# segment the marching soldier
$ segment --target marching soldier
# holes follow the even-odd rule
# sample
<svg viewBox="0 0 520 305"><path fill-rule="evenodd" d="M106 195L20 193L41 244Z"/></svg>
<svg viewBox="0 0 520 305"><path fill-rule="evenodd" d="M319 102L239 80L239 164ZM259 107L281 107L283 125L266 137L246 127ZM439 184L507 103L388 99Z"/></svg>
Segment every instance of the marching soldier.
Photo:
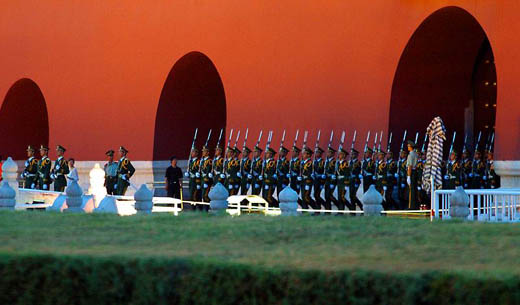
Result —
<svg viewBox="0 0 520 305"><path fill-rule="evenodd" d="M408 196L406 179L407 181L407 168L406 163L408 154L405 150L401 150L398 162L397 174L398 174L397 181L398 179L398 193L399 205L399 209L404 209L409 201Z"/></svg>
<svg viewBox="0 0 520 305"><path fill-rule="evenodd" d="M472 169L472 162L469 158L469 154L468 150L464 147L462 154L461 169L461 176L462 184L464 189L469 189L471 186L471 181L472 177L471 173Z"/></svg>
<svg viewBox="0 0 520 305"><path fill-rule="evenodd" d="M262 149L260 147L256 146L255 146L253 154L252 165L252 194L255 195L260 195L260 193L262 189L263 178L262 174L263 170L262 165L263 167L263 162L261 158Z"/></svg>
<svg viewBox="0 0 520 305"><path fill-rule="evenodd" d="M315 153L315 159L313 163L313 171L314 189L314 193L315 203L316 209L321 209L321 206L325 206L325 201L321 196L321 192L324 186L326 178L324 161L322 157L324 150L318 146Z"/></svg>
<svg viewBox="0 0 520 305"><path fill-rule="evenodd" d="M477 150L476 149L474 156L474 160L472 165L471 180L471 188L474 189L482 189L484 188L483 177L485 174L485 165L483 161L481 159L481 152Z"/></svg>
<svg viewBox="0 0 520 305"><path fill-rule="evenodd" d="M374 174L375 172L375 163L373 159L372 158L373 154L373 150L369 147L368 146L365 152L364 159L362 165L363 187L363 193L367 192L368 189L370 185L374 184L375 180Z"/></svg>
<svg viewBox="0 0 520 305"><path fill-rule="evenodd" d="M215 150L215 156L213 160L213 166L212 164L213 174L213 180L214 184L220 183L225 186L225 176L223 172L224 165L224 161L222 155L223 149L219 146L217 146Z"/></svg>
<svg viewBox="0 0 520 305"><path fill-rule="evenodd" d="M301 195L302 199L301 204L303 208L308 210L309 206L316 210L316 206L314 202L311 197L311 193L312 189L314 183L312 178L313 170L313 163L311 159L312 154L312 150L307 147L303 148L303 158L301 162L301 179L302 177L301 186Z"/></svg>
<svg viewBox="0 0 520 305"><path fill-rule="evenodd" d="M361 163L358 159L359 152L353 148L352 151L351 158L349 162L349 167L351 175L350 176L349 188L350 200L351 204L354 208L352 209L355 210L356 204L363 211L363 206L361 202L357 196L357 192L360 186L361 182L362 174L361 175L362 169Z"/></svg>
<svg viewBox="0 0 520 305"><path fill-rule="evenodd" d="M201 196L203 202L209 202L210 200L208 195L213 182L212 165L212 161L209 155L210 152L209 147L205 146L202 149L202 154L199 168L201 175ZM208 205L202 205L197 208L201 209L208 208Z"/></svg>
<svg viewBox="0 0 520 305"><path fill-rule="evenodd" d="M51 176L50 177L51 171L51 161L48 157L48 147L41 145L40 150L41 159L38 163L38 185L39 189L44 190L49 190L50 188L50 183L52 183Z"/></svg>
<svg viewBox="0 0 520 305"><path fill-rule="evenodd" d="M346 205L349 210L355 210L355 205L351 204L350 200L348 199L346 194L347 188L350 183L350 170L349 163L346 159L348 152L341 147L338 154L338 160L336 163L336 172L338 195L336 206L338 207L338 210L344 210Z"/></svg>
<svg viewBox="0 0 520 305"><path fill-rule="evenodd" d="M493 152L489 151L487 155L486 173L485 176L487 183L487 188L494 189L499 188L500 186L500 176L497 175L495 171L494 166Z"/></svg>
<svg viewBox="0 0 520 305"><path fill-rule="evenodd" d="M409 140L407 145L409 154L408 155L407 160L405 164L406 165L407 175L406 182L408 186L408 209L417 209L417 170L418 156L415 150L415 143Z"/></svg>
<svg viewBox="0 0 520 305"><path fill-rule="evenodd" d="M385 160L385 152L382 150L378 150L377 153L377 160L375 163L375 183L376 189L380 192L383 197L387 191L387 176L386 178L387 172L387 164ZM388 208L388 202L384 202L384 209L387 210Z"/></svg>
<svg viewBox="0 0 520 305"><path fill-rule="evenodd" d="M35 189L37 186L38 181L37 177L38 171L38 159L34 158L35 150L33 147L29 145L27 149L27 154L28 158L25 163L25 168L22 174L22 178L24 179L24 188L31 189Z"/></svg>
<svg viewBox="0 0 520 305"><path fill-rule="evenodd" d="M228 148L228 158L225 163L226 175L227 181L227 185L229 192L230 196L236 195L239 191L240 185L241 184L240 163L237 156L241 151L236 148Z"/></svg>
<svg viewBox="0 0 520 305"><path fill-rule="evenodd" d="M54 168L53 168L51 176L54 180L54 190L58 192L63 192L67 184L66 176L69 172L68 161L64 158L64 154L66 150L62 145L58 145L56 150L58 157L54 164Z"/></svg>
<svg viewBox="0 0 520 305"><path fill-rule="evenodd" d="M295 146L293 146L292 151L292 156L291 158L289 168L290 166L290 185L292 189L298 193L300 192L300 185L301 181L300 172L300 167L301 163L300 156L301 149Z"/></svg>
<svg viewBox="0 0 520 305"><path fill-rule="evenodd" d="M106 156L108 157L108 162L104 164L105 178L104 186L106 187L107 193L107 194L111 195L115 195L116 191L115 186L117 183L117 175L118 163L114 161L114 150L110 150L106 152Z"/></svg>
<svg viewBox="0 0 520 305"><path fill-rule="evenodd" d="M119 149L120 159L118 163L117 176L118 177L116 191L118 195L124 196L128 187L130 184L130 179L133 175L135 173L135 169L127 157L128 150L122 146Z"/></svg>
<svg viewBox="0 0 520 305"><path fill-rule="evenodd" d="M386 179L387 185L387 190L385 194L385 198L386 204L389 209L397 209L397 205L395 200L393 194L398 194L397 181L398 176L397 169L398 171L397 164L393 158L393 154L390 150L388 153L387 151L386 166L386 171L387 175Z"/></svg>
<svg viewBox="0 0 520 305"><path fill-rule="evenodd" d="M336 167L336 162L335 158L336 150L329 145L327 153L327 158L324 165L326 178L325 185L325 198L324 205L326 210L332 210L332 203L339 208L338 203L339 200L335 199L333 194L337 184ZM343 210L345 205L343 203Z"/></svg>
<svg viewBox="0 0 520 305"><path fill-rule="evenodd" d="M279 157L277 161L276 167L277 179L277 196L279 199L279 195L282 190L289 185L290 181L290 173L289 175L290 170L289 166L290 166L289 162L287 159L288 149L284 147L281 147L280 150Z"/></svg>
<svg viewBox="0 0 520 305"><path fill-rule="evenodd" d="M417 149L418 157L418 161L416 171L416 175L417 195L417 199L419 206L421 210L426 210L427 208L427 203L428 205L426 193L422 188L422 180L425 164L426 159L425 161L426 156L424 151L419 152Z"/></svg>
<svg viewBox="0 0 520 305"><path fill-rule="evenodd" d="M247 195L249 189L251 185L252 180L251 169L251 162L252 162L249 157L251 151L248 147L244 146L242 153L242 158L240 163L241 181L241 195Z"/></svg>
<svg viewBox="0 0 520 305"><path fill-rule="evenodd" d="M277 180L276 167L276 163L273 156L277 153L270 146L265 153L265 158L263 166L263 186L262 197L268 202L270 207L278 207L278 202L274 199L273 195L277 184Z"/></svg>
<svg viewBox="0 0 520 305"><path fill-rule="evenodd" d="M457 160L457 153L454 149L450 155L449 161L446 164L446 170L444 178L444 188L447 189L454 189L461 184L461 169L462 171L461 165Z"/></svg>
<svg viewBox="0 0 520 305"><path fill-rule="evenodd" d="M201 199L200 192L200 188L201 188L200 184L201 180L199 170L200 172L200 167L199 152L197 148L192 148L191 153L191 158L189 161L188 167L185 176L189 178L189 192L191 201L198 201Z"/></svg>

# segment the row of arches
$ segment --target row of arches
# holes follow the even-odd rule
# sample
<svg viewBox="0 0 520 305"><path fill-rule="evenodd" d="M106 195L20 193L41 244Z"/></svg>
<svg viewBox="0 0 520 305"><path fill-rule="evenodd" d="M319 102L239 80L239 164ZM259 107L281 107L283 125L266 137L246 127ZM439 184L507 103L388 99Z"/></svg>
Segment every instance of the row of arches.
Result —
<svg viewBox="0 0 520 305"><path fill-rule="evenodd" d="M421 23L409 40L401 56L395 74L391 92L388 129L399 135L407 128L410 134L425 128L433 116L439 115L452 130L461 134L468 133L471 137L475 132L493 130L495 122L497 87L497 79L493 53L490 43L483 29L473 16L460 7L445 7L433 13ZM158 103L155 125L153 155L153 160L166 160L173 154L182 159L187 158L194 130L198 126L201 135L206 135L209 129L218 130L226 126L226 98L223 83L215 66L207 56L199 52L190 52L176 61L165 80ZM32 80L25 78L16 82L7 93L0 109L0 134L6 135L3 152L18 159L25 157L19 148L29 143L34 145L49 144L49 125L45 99L38 85ZM217 139L215 135L209 145L214 146ZM206 140L199 137L198 146ZM399 145L398 141L394 141L394 145Z"/></svg>

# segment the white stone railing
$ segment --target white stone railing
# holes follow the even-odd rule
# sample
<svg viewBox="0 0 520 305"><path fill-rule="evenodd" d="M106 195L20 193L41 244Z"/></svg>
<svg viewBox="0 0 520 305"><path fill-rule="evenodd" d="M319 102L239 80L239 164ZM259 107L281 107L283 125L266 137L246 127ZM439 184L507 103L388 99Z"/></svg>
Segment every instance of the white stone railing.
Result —
<svg viewBox="0 0 520 305"><path fill-rule="evenodd" d="M516 189L471 189L463 191L469 196L469 214L467 217L468 220L506 222L516 222L520 221L520 190ZM432 206L432 217L437 218L448 219L452 218L450 211L452 208L452 196L456 190L436 190L433 197Z"/></svg>

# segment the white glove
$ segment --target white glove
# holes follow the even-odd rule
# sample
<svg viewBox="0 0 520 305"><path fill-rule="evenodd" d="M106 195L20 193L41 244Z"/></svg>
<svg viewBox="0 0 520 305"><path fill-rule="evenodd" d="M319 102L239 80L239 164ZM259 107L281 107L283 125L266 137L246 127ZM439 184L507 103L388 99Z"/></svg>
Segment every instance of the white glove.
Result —
<svg viewBox="0 0 520 305"><path fill-rule="evenodd" d="M33 189L35 189L36 185L34 184L35 183L31 184L30 188Z"/></svg>
<svg viewBox="0 0 520 305"><path fill-rule="evenodd" d="M261 186L258 184L256 184L253 186L257 189Z"/></svg>
<svg viewBox="0 0 520 305"><path fill-rule="evenodd" d="M473 173L469 173L469 177L473 177Z"/></svg>
<svg viewBox="0 0 520 305"><path fill-rule="evenodd" d="M421 188L420 185L419 187L418 185L417 190L419 190L420 192Z"/></svg>
<svg viewBox="0 0 520 305"><path fill-rule="evenodd" d="M189 173L187 172L186 171L184 175L187 179L189 177Z"/></svg>
<svg viewBox="0 0 520 305"><path fill-rule="evenodd" d="M363 179L363 176L361 174L357 177L360 179Z"/></svg>
<svg viewBox="0 0 520 305"><path fill-rule="evenodd" d="M376 176L372 176L373 180L376 180L377 179Z"/></svg>
<svg viewBox="0 0 520 305"><path fill-rule="evenodd" d="M51 179L55 180L56 179L56 175L53 173L50 175Z"/></svg>
<svg viewBox="0 0 520 305"><path fill-rule="evenodd" d="M60 165L59 164L55 166L55 169L58 170L60 169Z"/></svg>
<svg viewBox="0 0 520 305"><path fill-rule="evenodd" d="M399 176L397 173L395 174L394 175L395 178L399 178Z"/></svg>
<svg viewBox="0 0 520 305"><path fill-rule="evenodd" d="M242 176L240 172L237 172L237 177L241 177Z"/></svg>
<svg viewBox="0 0 520 305"><path fill-rule="evenodd" d="M114 189L117 189L117 184L115 184L114 187Z"/></svg>
<svg viewBox="0 0 520 305"><path fill-rule="evenodd" d="M223 179L227 178L226 177L224 174L220 174L220 178Z"/></svg>
<svg viewBox="0 0 520 305"><path fill-rule="evenodd" d="M313 172L311 175L312 180L313 179L315 179L315 174Z"/></svg>
<svg viewBox="0 0 520 305"><path fill-rule="evenodd" d="M330 186L331 187L329 188L333 190L335 187L335 185L331 184Z"/></svg>
<svg viewBox="0 0 520 305"><path fill-rule="evenodd" d="M326 175L324 174L322 174L321 177L322 179L326 179Z"/></svg>
<svg viewBox="0 0 520 305"><path fill-rule="evenodd" d="M127 175L125 174L123 174L121 178L126 181L127 181Z"/></svg>
<svg viewBox="0 0 520 305"><path fill-rule="evenodd" d="M250 174L248 174L247 177L248 179L252 179L252 175Z"/></svg>
<svg viewBox="0 0 520 305"><path fill-rule="evenodd" d="M487 180L487 176L484 175L483 178L483 180Z"/></svg>
<svg viewBox="0 0 520 305"><path fill-rule="evenodd" d="M267 190L269 189L269 186L268 185L264 185L264 189Z"/></svg>
<svg viewBox="0 0 520 305"><path fill-rule="evenodd" d="M407 180L406 180L408 185L411 185L411 177L409 176L407 176Z"/></svg>
<svg viewBox="0 0 520 305"><path fill-rule="evenodd" d="M305 187L305 190L310 190L310 186L309 185L305 185L304 189Z"/></svg>
<svg viewBox="0 0 520 305"><path fill-rule="evenodd" d="M228 189L232 190L230 189L233 189L233 187L234 186L230 185L229 184Z"/></svg>
<svg viewBox="0 0 520 305"><path fill-rule="evenodd" d="M444 178L445 180L449 180L449 176L447 175L445 175Z"/></svg>
<svg viewBox="0 0 520 305"><path fill-rule="evenodd" d="M260 175L259 178L259 180L263 180L263 175Z"/></svg>
<svg viewBox="0 0 520 305"><path fill-rule="evenodd" d="M383 186L383 190L386 191L387 190L387 186Z"/></svg>
<svg viewBox="0 0 520 305"><path fill-rule="evenodd" d="M208 176L209 178L213 178L213 174L211 173L209 173Z"/></svg>
<svg viewBox="0 0 520 305"><path fill-rule="evenodd" d="M274 179L277 179L277 175L275 173L273 176Z"/></svg>
<svg viewBox="0 0 520 305"><path fill-rule="evenodd" d="M290 179L291 175L290 177L290 174L286 174L286 178Z"/></svg>
<svg viewBox="0 0 520 305"><path fill-rule="evenodd" d="M47 184L43 184L43 190L47 190L48 189L48 185Z"/></svg>
<svg viewBox="0 0 520 305"><path fill-rule="evenodd" d="M195 177L200 178L200 174L198 171L195 175Z"/></svg>
<svg viewBox="0 0 520 305"><path fill-rule="evenodd" d="M332 180L336 179L336 176L335 175L331 175L331 179L334 179Z"/></svg>
<svg viewBox="0 0 520 305"><path fill-rule="evenodd" d="M297 181L302 181L302 177L300 176L298 176L297 179Z"/></svg>
<svg viewBox="0 0 520 305"><path fill-rule="evenodd" d="M204 184L203 186L204 188L208 188L208 184Z"/></svg>
<svg viewBox="0 0 520 305"><path fill-rule="evenodd" d="M401 184L401 188L405 188L406 185L405 184Z"/></svg>

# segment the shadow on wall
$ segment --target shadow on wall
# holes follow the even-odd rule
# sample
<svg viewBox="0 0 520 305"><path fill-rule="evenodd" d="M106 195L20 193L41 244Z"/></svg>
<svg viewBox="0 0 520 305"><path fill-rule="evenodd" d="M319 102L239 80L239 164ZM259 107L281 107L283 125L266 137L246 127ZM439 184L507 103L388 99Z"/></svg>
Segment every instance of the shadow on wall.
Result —
<svg viewBox="0 0 520 305"><path fill-rule="evenodd" d="M29 144L38 148L41 144L48 145L49 141L49 131L48 114L44 97L40 89L36 83L30 79L24 78L14 83L8 91L0 109L0 134L2 137L2 146L0 150L3 159L9 156L16 160L22 160L26 158L26 149Z"/></svg>
<svg viewBox="0 0 520 305"><path fill-rule="evenodd" d="M435 116L441 116L448 130L450 142L453 131L457 131L457 151L461 148L465 133L469 134L471 144L471 135L479 131L488 132L494 127L496 107L496 73L492 50L484 30L473 16L459 7L449 6L436 11L423 21L411 37L402 54L395 75L391 95L389 129L399 141L394 141L393 151L398 149L403 132L407 128L409 138L414 138L417 131L421 132L420 145L427 126Z"/></svg>

